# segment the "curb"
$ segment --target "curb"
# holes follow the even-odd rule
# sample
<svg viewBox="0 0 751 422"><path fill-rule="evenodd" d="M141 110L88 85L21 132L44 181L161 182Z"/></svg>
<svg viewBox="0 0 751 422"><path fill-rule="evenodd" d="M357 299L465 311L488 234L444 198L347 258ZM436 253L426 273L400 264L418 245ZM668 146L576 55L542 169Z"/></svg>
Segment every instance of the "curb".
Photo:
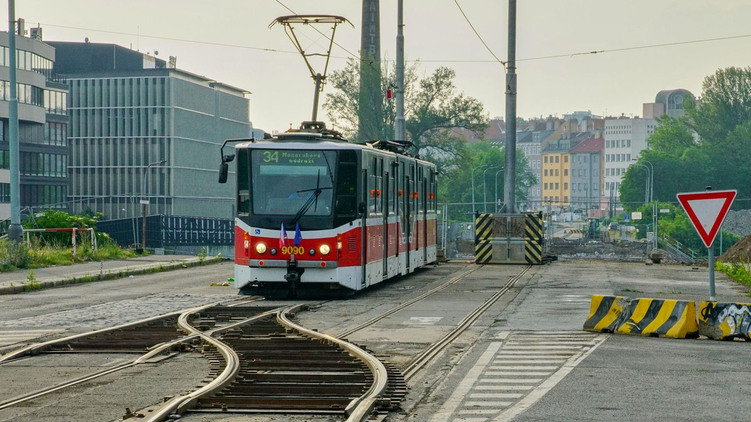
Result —
<svg viewBox="0 0 751 422"><path fill-rule="evenodd" d="M167 264L160 262L130 267L126 267L111 269L106 272L99 271L77 276L62 278L57 280L47 281L39 281L32 286L28 281L20 281L21 285L9 286L0 286L0 295L4 295L35 291L45 289L84 283L118 279L127 277L133 275L139 275L170 271L192 267L200 266L219 263L224 260L221 256L201 259L197 257L187 260L171 262Z"/></svg>

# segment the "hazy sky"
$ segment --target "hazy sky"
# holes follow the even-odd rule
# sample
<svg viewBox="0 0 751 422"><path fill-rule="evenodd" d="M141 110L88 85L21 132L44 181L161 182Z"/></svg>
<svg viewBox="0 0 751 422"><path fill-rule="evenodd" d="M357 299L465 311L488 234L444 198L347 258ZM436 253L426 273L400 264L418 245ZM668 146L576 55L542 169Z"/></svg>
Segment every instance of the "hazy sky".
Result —
<svg viewBox="0 0 751 422"><path fill-rule="evenodd" d="M700 96L703 79L720 68L751 66L751 2L747 0L628 0L517 0L517 33L518 117L560 115L586 109L597 115L641 115L643 103L653 101L658 90L684 88ZM157 52L160 59L176 56L178 68L251 91L251 119L255 127L269 131L286 129L312 117L313 82L305 64L280 26L268 27L276 17L293 13L341 15L355 24L338 26L335 41L344 48L335 47L329 71L343 68L346 58L358 53L360 42L361 1L357 0L96 0L16 0L16 16L26 19L26 27L42 25L44 40L114 43L145 52ZM478 33L500 60L507 59L507 0L405 0L405 54L407 61L420 60L419 74L426 77L439 65L455 69L457 90L481 101L490 117L505 115L505 70L485 48L457 7L457 1ZM383 59L395 60L396 0L381 0L381 50ZM311 31L302 33L307 51L324 51L327 40ZM2 10L3 21L7 23L7 5ZM578 54L592 51L604 51L597 54ZM327 26L318 26L323 31L328 34ZM327 119L322 110L318 118ZM323 95L332 90L326 86Z"/></svg>

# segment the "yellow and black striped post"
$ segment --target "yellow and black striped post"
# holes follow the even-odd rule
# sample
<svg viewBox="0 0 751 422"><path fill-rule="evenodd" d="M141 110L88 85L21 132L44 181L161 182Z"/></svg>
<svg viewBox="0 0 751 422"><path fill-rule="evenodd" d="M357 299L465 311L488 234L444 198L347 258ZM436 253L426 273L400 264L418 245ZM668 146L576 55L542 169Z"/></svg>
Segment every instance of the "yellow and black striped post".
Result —
<svg viewBox="0 0 751 422"><path fill-rule="evenodd" d="M492 244L491 240L492 234L492 214L477 214L475 222L475 263L480 264L485 264L490 263L492 256Z"/></svg>
<svg viewBox="0 0 751 422"><path fill-rule="evenodd" d="M542 264L543 234L543 227L542 212L537 213L527 213L525 216L525 259L528 264Z"/></svg>

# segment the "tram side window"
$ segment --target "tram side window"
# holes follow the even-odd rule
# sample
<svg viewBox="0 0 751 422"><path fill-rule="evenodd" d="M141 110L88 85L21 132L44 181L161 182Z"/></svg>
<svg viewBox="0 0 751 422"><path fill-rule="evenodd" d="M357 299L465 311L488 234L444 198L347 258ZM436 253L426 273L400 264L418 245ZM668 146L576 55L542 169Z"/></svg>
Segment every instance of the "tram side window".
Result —
<svg viewBox="0 0 751 422"><path fill-rule="evenodd" d="M350 220L356 216L357 208L357 193L358 175L357 160L355 152L345 150L340 152L339 166L338 173L336 191L335 213L338 218L340 217L346 220Z"/></svg>
<svg viewBox="0 0 751 422"><path fill-rule="evenodd" d="M416 187L417 195L417 204L418 208L417 209L420 213L424 211L424 206L425 192L423 192L424 188L423 168L419 166L418 171L418 176L417 180L418 182Z"/></svg>
<svg viewBox="0 0 751 422"><path fill-rule="evenodd" d="M395 184L396 176L396 171L397 167L394 165L393 161L388 161L387 164L389 170L388 186L387 193L387 207L389 215L395 215L395 198L394 194L396 187L396 182Z"/></svg>
<svg viewBox="0 0 751 422"><path fill-rule="evenodd" d="M377 214L381 212L380 200L381 188L381 173L383 160L373 156L370 161L368 176L368 204L369 214Z"/></svg>
<svg viewBox="0 0 751 422"><path fill-rule="evenodd" d="M245 216L249 215L250 209L249 182L250 178L249 165L249 157L248 150L239 149L237 153L237 210L238 216Z"/></svg>
<svg viewBox="0 0 751 422"><path fill-rule="evenodd" d="M431 168L430 173L429 190L428 205L429 211L435 212L437 208L436 190L436 175L435 171Z"/></svg>

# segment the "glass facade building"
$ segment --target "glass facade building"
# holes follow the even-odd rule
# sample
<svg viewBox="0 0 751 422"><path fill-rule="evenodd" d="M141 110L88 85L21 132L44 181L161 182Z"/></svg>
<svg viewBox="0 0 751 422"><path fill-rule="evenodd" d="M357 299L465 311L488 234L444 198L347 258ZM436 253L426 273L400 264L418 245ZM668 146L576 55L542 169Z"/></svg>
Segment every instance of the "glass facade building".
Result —
<svg viewBox="0 0 751 422"><path fill-rule="evenodd" d="M70 177L69 198L73 212L95 211L104 213L106 219L126 218L142 215L142 200L148 200L147 214L230 218L234 213L234 183L218 184L219 148L226 138L249 138L251 129L247 92L185 71L170 67L162 60L112 44L49 42L55 47L59 60L55 62L55 73L65 75L70 92L67 105L70 122L68 133L71 154L68 166Z"/></svg>
<svg viewBox="0 0 751 422"><path fill-rule="evenodd" d="M16 35L17 91L19 127L19 138L20 204L22 215L46 208L67 209L68 167L69 150L67 136L68 123L67 108L68 86L53 74L55 49L38 39ZM10 219L9 103L10 97L9 41L7 32L0 32L0 220Z"/></svg>

